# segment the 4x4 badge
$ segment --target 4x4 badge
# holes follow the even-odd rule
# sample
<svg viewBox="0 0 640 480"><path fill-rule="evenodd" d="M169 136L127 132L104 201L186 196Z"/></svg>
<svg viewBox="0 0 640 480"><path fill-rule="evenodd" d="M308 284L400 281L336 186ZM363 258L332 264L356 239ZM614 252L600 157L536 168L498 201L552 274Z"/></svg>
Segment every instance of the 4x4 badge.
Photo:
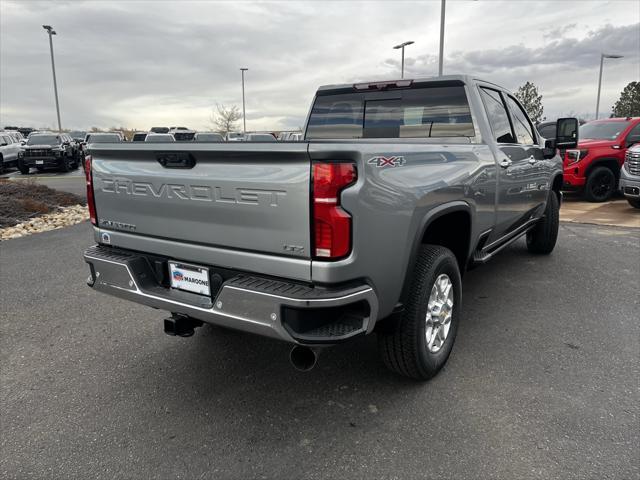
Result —
<svg viewBox="0 0 640 480"><path fill-rule="evenodd" d="M405 164L405 160L404 156L377 156L369 159L367 163L374 165L379 168L386 167L397 167L401 166Z"/></svg>

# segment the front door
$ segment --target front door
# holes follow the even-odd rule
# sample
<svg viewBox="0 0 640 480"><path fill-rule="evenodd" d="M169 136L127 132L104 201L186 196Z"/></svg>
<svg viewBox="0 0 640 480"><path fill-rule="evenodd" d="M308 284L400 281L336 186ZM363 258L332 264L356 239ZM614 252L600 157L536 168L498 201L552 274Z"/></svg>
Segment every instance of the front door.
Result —
<svg viewBox="0 0 640 480"><path fill-rule="evenodd" d="M524 192L527 196L528 210L531 212L546 202L547 196L550 188L549 181L549 171L544 155L543 147L537 143L533 126L522 106L511 95L506 95L506 102L508 107L517 145L521 148L525 161L525 181Z"/></svg>

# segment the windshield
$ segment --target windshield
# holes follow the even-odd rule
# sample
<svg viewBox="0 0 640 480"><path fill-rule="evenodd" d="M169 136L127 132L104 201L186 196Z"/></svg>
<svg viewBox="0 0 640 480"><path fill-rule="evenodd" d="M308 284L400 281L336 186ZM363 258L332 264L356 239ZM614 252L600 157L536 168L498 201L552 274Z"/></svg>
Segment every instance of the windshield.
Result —
<svg viewBox="0 0 640 480"><path fill-rule="evenodd" d="M196 140L198 141L213 142L223 142L224 140L221 134L210 133L212 134L197 134L196 136Z"/></svg>
<svg viewBox="0 0 640 480"><path fill-rule="evenodd" d="M330 93L318 96L314 103L306 134L307 139L393 138L466 137L473 137L475 134L465 90L462 85L439 87L428 87L387 91L342 93Z"/></svg>
<svg viewBox="0 0 640 480"><path fill-rule="evenodd" d="M172 134L151 134L146 136L145 142L154 143L167 143L174 142L175 140Z"/></svg>
<svg viewBox="0 0 640 480"><path fill-rule="evenodd" d="M610 140L614 140L626 129L630 122L626 121L611 121L607 122L590 122L579 127L579 138L583 139Z"/></svg>
<svg viewBox="0 0 640 480"><path fill-rule="evenodd" d="M27 145L52 145L61 143L60 137L55 135L33 135L28 138Z"/></svg>
<svg viewBox="0 0 640 480"><path fill-rule="evenodd" d="M87 143L118 143L121 141L121 137L117 134L93 134L88 136Z"/></svg>
<svg viewBox="0 0 640 480"><path fill-rule="evenodd" d="M275 142L277 141L272 135L268 134L253 134L248 136L248 141L259 142Z"/></svg>

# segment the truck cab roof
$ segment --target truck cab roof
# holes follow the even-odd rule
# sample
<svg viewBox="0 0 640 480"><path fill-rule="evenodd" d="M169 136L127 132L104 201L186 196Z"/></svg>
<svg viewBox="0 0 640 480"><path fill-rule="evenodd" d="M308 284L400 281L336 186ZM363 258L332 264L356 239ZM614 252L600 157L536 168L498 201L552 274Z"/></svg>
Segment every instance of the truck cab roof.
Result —
<svg viewBox="0 0 640 480"><path fill-rule="evenodd" d="M459 82L465 84L480 82L493 85L498 88L503 89L505 88L492 82L475 77L471 75L463 74L450 75L429 77L419 77L412 79L388 79L361 81L347 84L337 84L320 86L317 91L322 92L365 90L369 90L393 88L405 88L429 83L448 82Z"/></svg>

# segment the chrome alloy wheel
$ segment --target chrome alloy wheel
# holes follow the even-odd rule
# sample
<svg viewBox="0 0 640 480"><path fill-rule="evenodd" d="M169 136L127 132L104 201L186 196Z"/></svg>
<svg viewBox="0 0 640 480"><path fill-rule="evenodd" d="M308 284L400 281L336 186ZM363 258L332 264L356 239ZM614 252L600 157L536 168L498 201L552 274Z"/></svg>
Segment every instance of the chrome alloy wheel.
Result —
<svg viewBox="0 0 640 480"><path fill-rule="evenodd" d="M443 346L450 330L454 299L453 285L449 276L445 274L441 274L436 279L430 293L425 321L425 333L427 349L432 353L437 353Z"/></svg>

